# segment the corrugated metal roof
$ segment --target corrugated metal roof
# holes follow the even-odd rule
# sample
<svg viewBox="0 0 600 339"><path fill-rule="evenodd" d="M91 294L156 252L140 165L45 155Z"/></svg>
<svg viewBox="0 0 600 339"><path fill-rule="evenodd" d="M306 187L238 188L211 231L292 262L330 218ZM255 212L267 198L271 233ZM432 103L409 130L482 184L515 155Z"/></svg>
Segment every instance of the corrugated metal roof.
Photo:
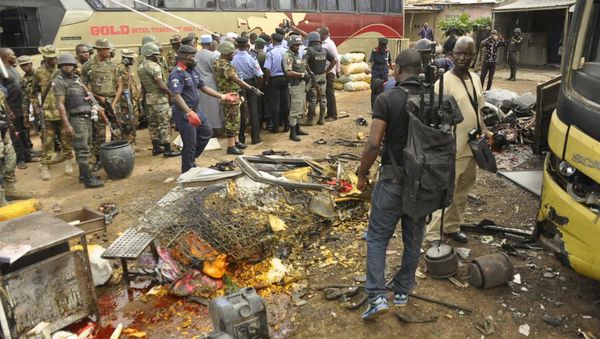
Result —
<svg viewBox="0 0 600 339"><path fill-rule="evenodd" d="M419 6L420 5L466 5L487 4L495 4L500 3L505 1L503 0L409 0L405 3Z"/></svg>
<svg viewBox="0 0 600 339"><path fill-rule="evenodd" d="M513 3L505 5L492 9L493 12L502 12L525 11L530 11L543 10L554 9L567 8L574 4L575 4L576 0L520 0Z"/></svg>

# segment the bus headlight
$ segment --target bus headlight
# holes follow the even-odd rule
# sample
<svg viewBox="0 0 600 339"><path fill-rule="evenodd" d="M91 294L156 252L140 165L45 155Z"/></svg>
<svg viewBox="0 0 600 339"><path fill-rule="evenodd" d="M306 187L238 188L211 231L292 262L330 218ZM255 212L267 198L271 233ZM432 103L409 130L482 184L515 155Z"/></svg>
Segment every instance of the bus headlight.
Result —
<svg viewBox="0 0 600 339"><path fill-rule="evenodd" d="M559 165L558 170L560 174L566 177L569 177L573 175L577 171L576 168L572 167L567 161L562 161Z"/></svg>

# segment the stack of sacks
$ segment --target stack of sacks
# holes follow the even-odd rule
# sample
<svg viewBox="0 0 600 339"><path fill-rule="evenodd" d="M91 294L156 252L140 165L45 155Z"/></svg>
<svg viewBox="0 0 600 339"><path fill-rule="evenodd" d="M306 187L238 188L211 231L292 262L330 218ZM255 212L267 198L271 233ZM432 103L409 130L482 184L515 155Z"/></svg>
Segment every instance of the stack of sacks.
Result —
<svg viewBox="0 0 600 339"><path fill-rule="evenodd" d="M341 65L341 73L340 78L337 78L335 82L335 89L349 91L353 92L354 91L366 90L370 88L370 67L365 61L365 53L347 53L342 55L340 59Z"/></svg>

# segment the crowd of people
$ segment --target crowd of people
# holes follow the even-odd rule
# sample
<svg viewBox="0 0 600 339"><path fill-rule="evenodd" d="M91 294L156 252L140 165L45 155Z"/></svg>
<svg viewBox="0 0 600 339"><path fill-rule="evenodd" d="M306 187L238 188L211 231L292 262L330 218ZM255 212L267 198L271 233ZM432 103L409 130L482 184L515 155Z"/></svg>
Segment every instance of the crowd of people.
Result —
<svg viewBox="0 0 600 339"><path fill-rule="evenodd" d="M246 147L246 135L249 131L251 144L259 144L265 131L272 133L289 132L289 140L301 141L300 136L309 134L299 126L322 125L337 118L334 79L339 75L340 67L336 44L330 38L327 26L308 33L296 27L281 25L273 34L237 33L173 36L169 41L172 49L164 53L162 44L150 35L143 38L138 52L132 49L120 49L120 61L115 57L116 49L108 39L100 38L92 44L81 43L75 46L75 53L61 53L52 45L40 47L41 63L37 68L31 56L24 55L17 58L11 48L0 49L2 64L0 87L0 111L3 115L0 165L6 196L11 199L21 199L31 196L14 188L14 169L27 167L27 163L40 161L39 172L43 181L51 180L50 166L64 161L64 174L73 175L75 159L79 172L79 181L89 188L100 187L104 184L95 173L101 169L100 146L110 139L128 140L138 152L136 137L140 121L147 124L152 146L152 156L181 157L181 173L196 166L195 160L202 152L212 136L224 135L227 139L227 154L240 155ZM184 146L180 152L171 146L173 123L181 137ZM29 132L35 129L40 131L41 151L34 151ZM23 75L18 74L17 67L21 68Z"/></svg>

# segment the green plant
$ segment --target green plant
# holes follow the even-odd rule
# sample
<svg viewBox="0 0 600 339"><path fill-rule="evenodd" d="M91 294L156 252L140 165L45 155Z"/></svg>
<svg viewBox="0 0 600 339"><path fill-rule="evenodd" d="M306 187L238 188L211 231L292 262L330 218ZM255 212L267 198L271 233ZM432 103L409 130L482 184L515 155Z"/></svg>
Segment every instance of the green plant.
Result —
<svg viewBox="0 0 600 339"><path fill-rule="evenodd" d="M492 25L492 18L490 17L479 17L472 21L473 26L473 30L476 31L485 29L485 27L491 27Z"/></svg>
<svg viewBox="0 0 600 339"><path fill-rule="evenodd" d="M492 26L492 21L491 17L479 17L473 20L470 19L470 15L468 13L464 13L457 17L444 19L438 22L437 26L445 32L452 28L458 30L459 35L464 35L469 33L473 31L480 30L488 26Z"/></svg>

